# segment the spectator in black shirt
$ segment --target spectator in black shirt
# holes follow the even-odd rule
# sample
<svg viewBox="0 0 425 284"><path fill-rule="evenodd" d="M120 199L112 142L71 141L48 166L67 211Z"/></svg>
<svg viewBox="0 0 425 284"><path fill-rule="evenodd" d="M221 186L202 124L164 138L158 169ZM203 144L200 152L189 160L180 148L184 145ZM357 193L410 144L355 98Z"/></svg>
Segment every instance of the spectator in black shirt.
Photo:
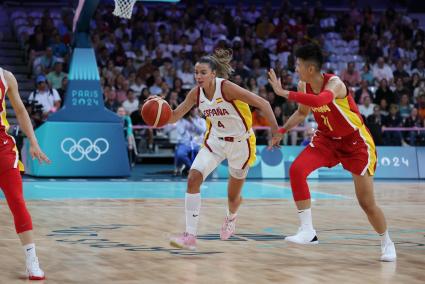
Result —
<svg viewBox="0 0 425 284"><path fill-rule="evenodd" d="M370 90L368 84L369 83L365 80L363 80L362 79L360 88L356 91L355 90L355 94L354 98L356 103L359 104L363 104L363 101L366 96L368 96L372 99L373 98L373 94Z"/></svg>
<svg viewBox="0 0 425 284"><path fill-rule="evenodd" d="M401 127L402 125L402 120L399 114L398 110L398 106L394 104L390 104L390 110L389 114L385 120L384 122L384 126L387 127ZM399 131L386 131L384 132L385 144L388 146L401 146L402 144L402 139L401 132Z"/></svg>
<svg viewBox="0 0 425 284"><path fill-rule="evenodd" d="M405 84L409 82L410 81L410 77L408 73L405 71L404 67L403 60L399 60L396 65L396 69L393 73L394 79L394 81L397 81L398 78L400 78L403 80L403 84Z"/></svg>
<svg viewBox="0 0 425 284"><path fill-rule="evenodd" d="M385 118L381 113L380 107L375 105L374 109L374 113L367 118L366 123L367 126L370 131L374 141L376 145L383 145L382 133L383 121L384 123Z"/></svg>
<svg viewBox="0 0 425 284"><path fill-rule="evenodd" d="M398 101L394 93L395 92L392 92L388 85L388 83L386 79L382 79L380 82L380 85L375 94L374 103L376 104L380 104L381 99L384 98L386 99L388 104L390 105L393 104L398 103Z"/></svg>
<svg viewBox="0 0 425 284"><path fill-rule="evenodd" d="M406 118L405 122L403 126L409 128L413 127L417 127L419 128L424 127L423 123L420 118L418 114L418 109L414 107L411 111L410 116ZM407 134L405 138L409 139L408 140L409 145L413 146L418 145L420 141L425 139L425 132L423 131L418 131L412 130L406 133Z"/></svg>

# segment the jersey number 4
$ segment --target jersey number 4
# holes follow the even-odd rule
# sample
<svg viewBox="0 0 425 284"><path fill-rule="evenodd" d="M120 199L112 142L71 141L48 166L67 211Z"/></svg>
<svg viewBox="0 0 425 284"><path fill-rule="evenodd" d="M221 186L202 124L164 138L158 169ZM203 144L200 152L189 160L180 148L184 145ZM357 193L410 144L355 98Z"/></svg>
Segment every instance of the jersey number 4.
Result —
<svg viewBox="0 0 425 284"><path fill-rule="evenodd" d="M218 127L225 128L225 126L220 122L222 121L218 121Z"/></svg>

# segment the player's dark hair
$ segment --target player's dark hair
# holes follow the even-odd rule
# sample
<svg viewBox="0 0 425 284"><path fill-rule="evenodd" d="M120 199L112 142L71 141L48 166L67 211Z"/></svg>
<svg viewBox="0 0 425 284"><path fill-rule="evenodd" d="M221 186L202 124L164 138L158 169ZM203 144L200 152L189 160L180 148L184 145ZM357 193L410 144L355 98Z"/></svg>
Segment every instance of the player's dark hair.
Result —
<svg viewBox="0 0 425 284"><path fill-rule="evenodd" d="M199 59L197 63L202 63L209 64L210 67L212 71L216 71L217 77L219 77L227 79L231 74L234 71L230 64L231 60L232 60L233 52L231 49L216 49L213 55L204 56Z"/></svg>
<svg viewBox="0 0 425 284"><path fill-rule="evenodd" d="M323 62L323 55L321 49L318 45L314 44L310 43L312 44L307 44L300 47L295 51L295 56L305 61L309 61L314 63L317 67L319 71L320 70L322 66Z"/></svg>

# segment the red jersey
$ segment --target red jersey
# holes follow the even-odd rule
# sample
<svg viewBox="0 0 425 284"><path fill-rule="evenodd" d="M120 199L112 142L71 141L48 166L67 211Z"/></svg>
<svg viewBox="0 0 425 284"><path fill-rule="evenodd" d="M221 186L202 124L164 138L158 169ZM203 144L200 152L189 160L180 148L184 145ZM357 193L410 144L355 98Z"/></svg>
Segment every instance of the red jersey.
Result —
<svg viewBox="0 0 425 284"><path fill-rule="evenodd" d="M0 173L8 169L13 168L19 168L22 172L24 169L23 164L19 160L19 154L14 138L7 133L8 127L9 129L9 124L6 118L6 94L8 90L8 86L4 76L3 68L0 68Z"/></svg>
<svg viewBox="0 0 425 284"><path fill-rule="evenodd" d="M351 94L347 87L347 96L341 99L337 98L332 100L329 104L318 107L311 107L315 119L318 124L318 130L323 134L330 137L343 137L348 135L361 128L365 127L362 117ZM338 78L333 74L324 74L324 80L320 91L322 92L331 78ZM305 92L309 94L315 94L310 85L311 84L305 83Z"/></svg>

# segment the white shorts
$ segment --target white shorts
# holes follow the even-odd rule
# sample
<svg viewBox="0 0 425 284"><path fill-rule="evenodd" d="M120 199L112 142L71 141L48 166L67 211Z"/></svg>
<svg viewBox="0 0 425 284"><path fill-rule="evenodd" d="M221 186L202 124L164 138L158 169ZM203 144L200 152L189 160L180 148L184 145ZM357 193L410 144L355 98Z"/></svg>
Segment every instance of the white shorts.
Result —
<svg viewBox="0 0 425 284"><path fill-rule="evenodd" d="M201 148L194 161L191 168L197 170L202 173L204 181L208 176L223 160L227 159L228 162L229 172L236 171L245 170L247 174L247 169L254 163L256 156L255 154L256 150L255 135L251 134L250 138L239 141L230 142L222 140L214 136L209 137L206 144Z"/></svg>

